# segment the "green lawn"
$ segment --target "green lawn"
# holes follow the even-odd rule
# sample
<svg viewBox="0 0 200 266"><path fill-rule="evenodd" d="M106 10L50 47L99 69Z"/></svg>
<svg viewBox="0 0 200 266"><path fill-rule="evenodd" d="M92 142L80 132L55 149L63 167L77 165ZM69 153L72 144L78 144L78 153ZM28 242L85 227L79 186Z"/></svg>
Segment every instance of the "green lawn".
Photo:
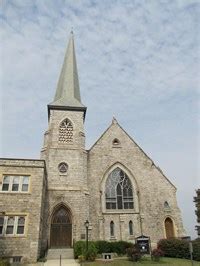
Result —
<svg viewBox="0 0 200 266"><path fill-rule="evenodd" d="M115 259L114 261L110 262L97 261L93 262L82 263L82 265L80 266L106 266L104 265L113 266L139 266L143 265L158 266L191 266L191 262L192 261L183 259L167 258L163 258L159 261L161 262L154 262L149 259L151 258L143 258L141 262L133 262L129 261L126 259ZM195 266L200 266L200 262L194 261L193 264Z"/></svg>

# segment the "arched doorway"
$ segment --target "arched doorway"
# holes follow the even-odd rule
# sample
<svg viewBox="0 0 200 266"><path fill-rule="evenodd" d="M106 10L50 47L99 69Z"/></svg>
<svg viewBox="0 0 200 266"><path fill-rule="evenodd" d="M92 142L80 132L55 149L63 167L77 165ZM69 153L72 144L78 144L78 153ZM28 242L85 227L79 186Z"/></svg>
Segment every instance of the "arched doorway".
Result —
<svg viewBox="0 0 200 266"><path fill-rule="evenodd" d="M168 218L165 219L165 226L166 238L171 238L175 237L174 232L174 228L172 219L168 217Z"/></svg>
<svg viewBox="0 0 200 266"><path fill-rule="evenodd" d="M58 207L53 214L51 222L50 244L51 247L59 248L66 247L71 247L72 245L72 225L71 214L69 210L63 206Z"/></svg>

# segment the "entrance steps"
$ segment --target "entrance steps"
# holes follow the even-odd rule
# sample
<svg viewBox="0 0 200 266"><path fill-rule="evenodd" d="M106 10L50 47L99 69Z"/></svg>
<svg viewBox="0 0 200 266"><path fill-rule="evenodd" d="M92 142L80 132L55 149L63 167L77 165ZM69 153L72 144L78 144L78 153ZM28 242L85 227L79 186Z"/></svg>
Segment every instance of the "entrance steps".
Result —
<svg viewBox="0 0 200 266"><path fill-rule="evenodd" d="M47 260L60 259L60 255L62 259L73 259L74 257L74 250L71 248L55 249L52 248L48 250L47 256Z"/></svg>

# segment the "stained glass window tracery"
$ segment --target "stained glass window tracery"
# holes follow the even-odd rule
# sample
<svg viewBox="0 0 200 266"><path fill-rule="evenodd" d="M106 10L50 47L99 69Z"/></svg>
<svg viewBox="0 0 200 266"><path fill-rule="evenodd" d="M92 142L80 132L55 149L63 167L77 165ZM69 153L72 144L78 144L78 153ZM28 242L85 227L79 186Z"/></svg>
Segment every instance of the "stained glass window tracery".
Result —
<svg viewBox="0 0 200 266"><path fill-rule="evenodd" d="M133 196L133 192L132 185L130 180L124 171L123 171L118 167L115 169L110 173L106 182L106 209L133 209L134 207Z"/></svg>
<svg viewBox="0 0 200 266"><path fill-rule="evenodd" d="M70 219L69 214L65 208L61 207L54 215L53 220L53 224L69 224L71 223Z"/></svg>
<svg viewBox="0 0 200 266"><path fill-rule="evenodd" d="M60 124L59 131L59 142L62 143L72 143L73 141L73 126L71 121L67 118Z"/></svg>

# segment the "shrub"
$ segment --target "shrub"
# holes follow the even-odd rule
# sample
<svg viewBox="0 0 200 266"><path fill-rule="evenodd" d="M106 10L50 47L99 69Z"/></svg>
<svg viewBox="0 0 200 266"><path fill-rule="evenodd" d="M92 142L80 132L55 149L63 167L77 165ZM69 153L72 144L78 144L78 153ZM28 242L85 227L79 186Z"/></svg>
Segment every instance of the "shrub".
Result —
<svg viewBox="0 0 200 266"><path fill-rule="evenodd" d="M130 260L136 262L140 260L142 256L140 251L138 247L136 246L138 245L135 245L132 247L127 248L126 252L129 259Z"/></svg>
<svg viewBox="0 0 200 266"><path fill-rule="evenodd" d="M164 253L166 257L171 257L184 258L189 259L190 257L189 246L189 242L185 240L177 239L163 239L158 242L158 248L160 248ZM198 239L192 241L193 249L193 256L194 260L200 261L200 238L196 238Z"/></svg>
<svg viewBox="0 0 200 266"><path fill-rule="evenodd" d="M8 260L6 259L0 259L0 266L10 266L10 264Z"/></svg>
<svg viewBox="0 0 200 266"><path fill-rule="evenodd" d="M117 241L115 242L110 242L110 252L117 253L119 255L127 254L126 253L127 248L130 248L134 246L132 243L124 241Z"/></svg>
<svg viewBox="0 0 200 266"><path fill-rule="evenodd" d="M157 261L161 260L160 259L160 256L161 258L164 254L164 253L161 249L157 248L158 249L154 249L151 254L152 258L152 260Z"/></svg>
<svg viewBox="0 0 200 266"><path fill-rule="evenodd" d="M78 256L79 263L84 262L85 261L85 257L83 255L79 255L81 256Z"/></svg>
<svg viewBox="0 0 200 266"><path fill-rule="evenodd" d="M86 248L86 244L85 241L77 241L76 243L75 241L74 248L74 256L77 260L78 256L83 255L84 249Z"/></svg>
<svg viewBox="0 0 200 266"><path fill-rule="evenodd" d="M92 242L94 241L89 241L88 244L88 250L90 246L94 246L95 248L96 255L94 256L96 257L97 254L108 253L116 253L119 255L127 254L126 253L126 249L134 246L132 243L124 241L109 242L107 241L98 241ZM84 241L76 241L74 245L74 254L75 258L78 258L78 256L83 255L85 255L86 246L86 242Z"/></svg>
<svg viewBox="0 0 200 266"><path fill-rule="evenodd" d="M193 247L193 256L194 260L199 261L200 261L200 238L196 238L198 239L192 241Z"/></svg>
<svg viewBox="0 0 200 266"><path fill-rule="evenodd" d="M87 251L85 247L83 254L83 256L87 259L85 260L94 261L97 255L97 250L95 246L94 242L89 242L88 245L88 249Z"/></svg>
<svg viewBox="0 0 200 266"><path fill-rule="evenodd" d="M79 258L83 259L84 258L91 261L95 260L95 259L97 255L97 250L95 246L95 242L91 241L88 242L88 250L86 250L86 242L84 241L76 241L74 245L74 256L76 259Z"/></svg>
<svg viewBox="0 0 200 266"><path fill-rule="evenodd" d="M107 253L111 252L111 245L110 245L111 243L107 241L96 241L95 244L97 251L98 254Z"/></svg>
<svg viewBox="0 0 200 266"><path fill-rule="evenodd" d="M163 239L158 242L158 249L160 249L165 253L163 254L167 257L181 258L185 258L187 259L190 257L189 250L189 245L188 241L179 239Z"/></svg>

